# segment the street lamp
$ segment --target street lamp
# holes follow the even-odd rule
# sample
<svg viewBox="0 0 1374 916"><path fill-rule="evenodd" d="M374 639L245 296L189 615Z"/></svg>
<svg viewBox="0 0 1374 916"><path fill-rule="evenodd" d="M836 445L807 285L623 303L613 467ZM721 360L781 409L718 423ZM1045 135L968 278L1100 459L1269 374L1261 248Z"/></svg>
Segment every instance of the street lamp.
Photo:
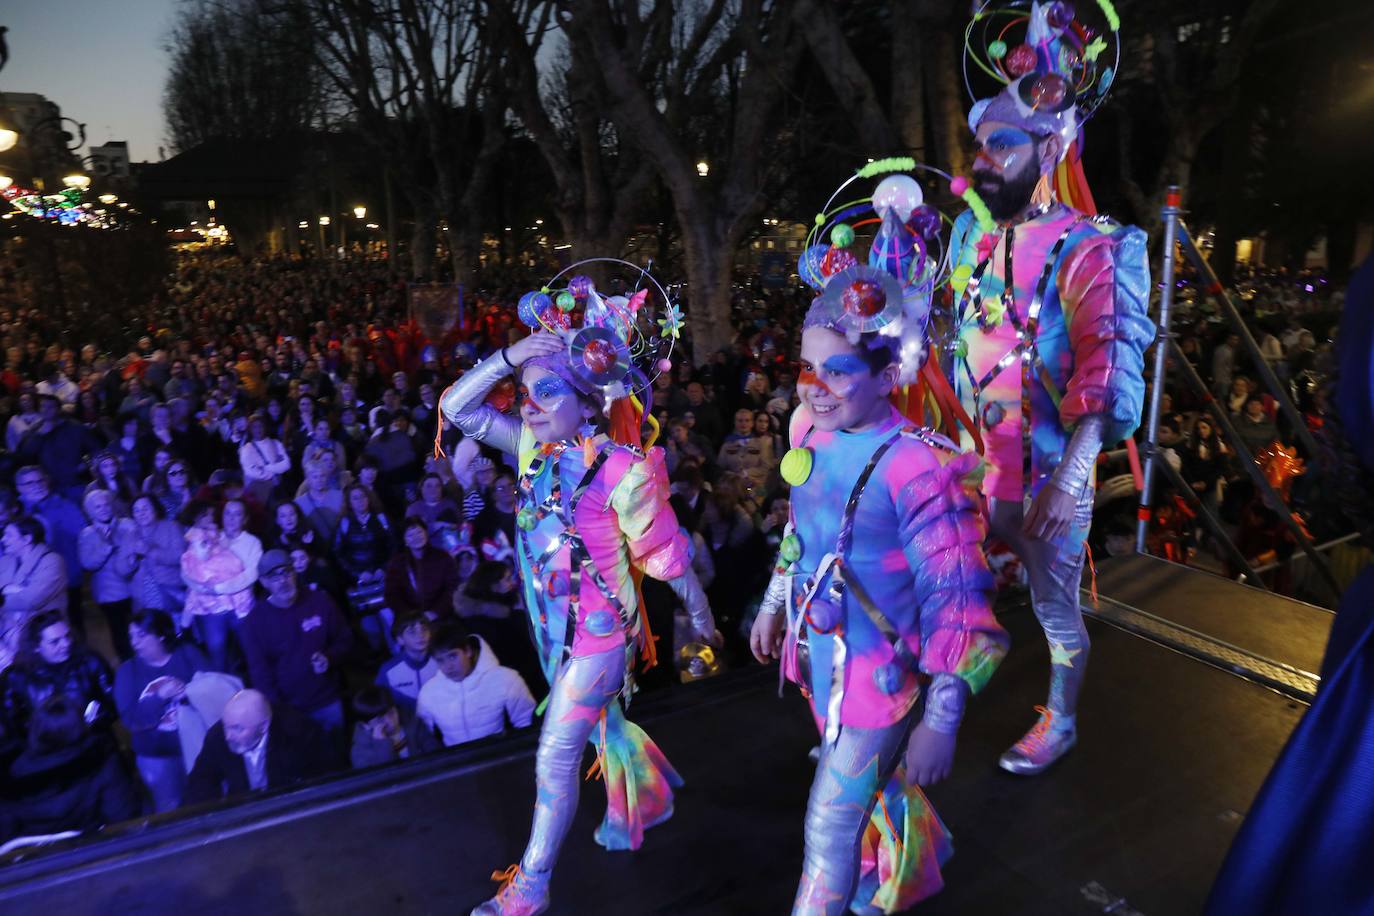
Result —
<svg viewBox="0 0 1374 916"><path fill-rule="evenodd" d="M13 180L10 176L4 175L0 175L0 193L13 185Z"/></svg>
<svg viewBox="0 0 1374 916"><path fill-rule="evenodd" d="M363 205L361 205L354 206L352 211L356 219L361 220L365 218L368 209Z"/></svg>
<svg viewBox="0 0 1374 916"><path fill-rule="evenodd" d="M118 199L116 194L111 193L100 194L98 198L101 203L108 205L116 203Z"/></svg>
<svg viewBox="0 0 1374 916"><path fill-rule="evenodd" d="M331 219L328 215L323 215L318 218L318 224L323 227L328 227L331 223Z"/></svg>
<svg viewBox="0 0 1374 916"><path fill-rule="evenodd" d="M83 191L87 189L91 183L91 178L87 175L80 173L74 173L64 177L62 180L65 186Z"/></svg>
<svg viewBox="0 0 1374 916"><path fill-rule="evenodd" d="M4 152L13 148L17 143L19 136L18 132L12 129L4 128L0 128L0 152Z"/></svg>
<svg viewBox="0 0 1374 916"><path fill-rule="evenodd" d="M696 169L699 177L704 178L709 177L710 167L709 163L704 160L696 162Z"/></svg>

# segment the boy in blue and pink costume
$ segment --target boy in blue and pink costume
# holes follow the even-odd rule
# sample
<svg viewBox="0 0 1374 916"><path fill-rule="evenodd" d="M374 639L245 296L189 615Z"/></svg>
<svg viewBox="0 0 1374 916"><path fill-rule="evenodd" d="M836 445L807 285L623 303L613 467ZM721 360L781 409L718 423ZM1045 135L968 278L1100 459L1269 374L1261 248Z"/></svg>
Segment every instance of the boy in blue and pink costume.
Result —
<svg viewBox="0 0 1374 916"><path fill-rule="evenodd" d="M794 414L783 474L791 484L791 522L750 643L759 661L780 657L783 672L808 698L823 740L805 822L805 858L794 914L876 913L901 911L942 888L939 866L952 852L948 834L918 787L947 776L966 699L985 684L1007 649L1007 638L991 612L992 579L981 549L985 533L975 486L980 460L931 430L911 424L887 398L918 361L929 289L891 281L877 269L839 256L853 235L842 226L829 262L828 281L805 318L798 389L803 403ZM908 205L886 228L899 235L912 216Z"/></svg>
<svg viewBox="0 0 1374 916"><path fill-rule="evenodd" d="M1093 31L1075 20L1073 7L1059 2L1031 4L1024 43L993 61L1011 80L1002 92L974 104L968 120L978 147L972 182L986 209L975 206L956 220L950 247L955 256L951 282L956 294L950 371L956 393L981 435L988 468L983 484L991 531L1021 558L1029 580L1033 607L1049 643L1051 667L1049 696L1034 727L1000 758L1003 769L1026 775L1040 773L1075 745L1077 700L1090 647L1078 602L1094 496L1094 467L1101 447L1129 438L1139 423L1144 393L1143 354L1155 337L1148 313L1150 278L1144 232L1084 213L1056 200L1052 187L1090 207L1073 146L1084 118L1101 102L1112 71L1080 45ZM973 20L998 22L995 10L983 8ZM1000 29L999 43L1014 42Z"/></svg>
<svg viewBox="0 0 1374 916"><path fill-rule="evenodd" d="M537 799L529 842L520 863L501 875L507 880L496 897L473 910L474 916L531 916L548 909L550 874L576 809L584 747L593 742L608 797L607 815L595 834L597 842L611 850L639 849L645 829L668 819L673 811L673 791L682 781L649 736L625 718L618 700L631 697L636 654L652 658L652 638L642 621L635 575L648 575L666 582L684 604L698 639L718 643L710 610L690 564L690 547L668 503L668 482L661 449L638 450L640 414L627 389L632 374L625 340L634 306L609 300L611 309L631 312L623 322L605 310L589 279L572 278L589 322L579 331L539 332L493 355L464 375L440 400L444 416L470 436L517 456L521 473L516 553L533 638L551 687L536 759ZM512 372L522 383L520 420L486 403L486 396Z"/></svg>

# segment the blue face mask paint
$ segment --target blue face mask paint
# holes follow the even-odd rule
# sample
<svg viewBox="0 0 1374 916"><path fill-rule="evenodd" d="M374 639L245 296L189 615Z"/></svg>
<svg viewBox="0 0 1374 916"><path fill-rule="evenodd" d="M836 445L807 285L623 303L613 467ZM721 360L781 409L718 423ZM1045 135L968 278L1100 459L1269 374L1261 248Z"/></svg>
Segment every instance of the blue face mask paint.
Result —
<svg viewBox="0 0 1374 916"><path fill-rule="evenodd" d="M570 384L558 375L545 375L535 381L532 386L520 386L518 393L521 403L530 402L539 412L548 412L557 409L562 399L574 393Z"/></svg>
<svg viewBox="0 0 1374 916"><path fill-rule="evenodd" d="M1026 131L1012 127L1003 127L992 132L980 145L979 157L996 167L1003 170L1009 169L1018 161L1018 151L1021 147L1033 145L1034 139Z"/></svg>

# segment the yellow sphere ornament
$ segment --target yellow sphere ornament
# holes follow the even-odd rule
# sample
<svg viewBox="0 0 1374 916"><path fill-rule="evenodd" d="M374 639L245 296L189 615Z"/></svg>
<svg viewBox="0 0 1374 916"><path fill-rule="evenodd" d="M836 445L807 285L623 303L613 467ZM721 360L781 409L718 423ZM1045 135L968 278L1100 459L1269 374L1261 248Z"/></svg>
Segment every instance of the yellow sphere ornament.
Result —
<svg viewBox="0 0 1374 916"><path fill-rule="evenodd" d="M798 486L806 482L812 472L814 459L812 451L808 448L791 448L784 456L781 462L780 471L782 477L790 486Z"/></svg>

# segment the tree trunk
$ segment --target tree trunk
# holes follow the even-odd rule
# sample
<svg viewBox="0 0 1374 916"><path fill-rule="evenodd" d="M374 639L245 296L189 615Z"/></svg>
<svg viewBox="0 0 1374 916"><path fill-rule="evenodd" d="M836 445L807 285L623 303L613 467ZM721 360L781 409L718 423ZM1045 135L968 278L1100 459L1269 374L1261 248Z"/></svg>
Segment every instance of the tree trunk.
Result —
<svg viewBox="0 0 1374 916"><path fill-rule="evenodd" d="M926 145L925 82L922 66L929 43L927 25L918 17L918 0L893 0L891 7L892 31L891 84L892 101L891 105L893 128L902 151L923 162L930 162Z"/></svg>
<svg viewBox="0 0 1374 916"><path fill-rule="evenodd" d="M727 245L720 237L712 219L698 218L691 220L682 220L684 250L687 268L691 334L694 344L694 358L699 366L708 362L712 354L732 344L734 332L731 322L731 290L733 274L734 245Z"/></svg>
<svg viewBox="0 0 1374 916"><path fill-rule="evenodd" d="M969 148L965 94L960 77L960 53L953 33L946 29L937 29L929 35L927 46L929 53L922 55L927 64L926 74L926 86L931 94L935 145L935 161L944 164L952 174L966 176L970 173L971 159Z"/></svg>
<svg viewBox="0 0 1374 916"><path fill-rule="evenodd" d="M437 216L435 204L431 196L420 189L408 195L411 199L414 221L412 228L409 254L411 279L415 281L428 280L433 277L437 234Z"/></svg>

